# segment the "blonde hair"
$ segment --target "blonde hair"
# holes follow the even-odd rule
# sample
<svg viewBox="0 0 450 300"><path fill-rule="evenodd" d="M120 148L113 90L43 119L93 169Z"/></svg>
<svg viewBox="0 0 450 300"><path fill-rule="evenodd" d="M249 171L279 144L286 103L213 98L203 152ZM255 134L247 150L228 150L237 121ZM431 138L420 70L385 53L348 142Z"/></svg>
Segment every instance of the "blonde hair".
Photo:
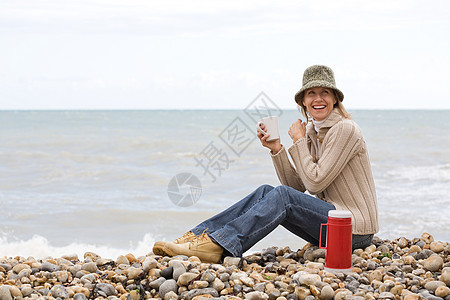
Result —
<svg viewBox="0 0 450 300"><path fill-rule="evenodd" d="M335 105L334 103L334 108L342 117L347 119L351 119L351 115L345 108L342 103L343 102L338 99L340 99L336 91L337 90L332 89L334 97L335 97L336 101ZM307 119L307 122L309 122L309 115L306 108L303 103L304 92L301 97L297 103L299 107L300 105L302 115Z"/></svg>

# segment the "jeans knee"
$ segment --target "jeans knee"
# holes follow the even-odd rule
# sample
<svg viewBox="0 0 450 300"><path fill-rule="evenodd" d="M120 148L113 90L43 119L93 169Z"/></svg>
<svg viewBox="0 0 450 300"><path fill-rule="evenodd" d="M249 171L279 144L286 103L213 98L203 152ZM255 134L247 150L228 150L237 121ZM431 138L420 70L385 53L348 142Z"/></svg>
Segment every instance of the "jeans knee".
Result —
<svg viewBox="0 0 450 300"><path fill-rule="evenodd" d="M274 189L274 187L268 184L263 184L265 185L262 185L257 189L263 192L263 194L267 194L269 192Z"/></svg>
<svg viewBox="0 0 450 300"><path fill-rule="evenodd" d="M279 193L279 194L283 195L287 195L289 192L289 191L291 188L285 185L280 185L276 187L273 189Z"/></svg>
<svg viewBox="0 0 450 300"><path fill-rule="evenodd" d="M285 185L280 185L276 187L273 190L275 193L276 191L279 196L275 198L279 201L280 201L288 203L290 199L289 195L289 191L291 188Z"/></svg>

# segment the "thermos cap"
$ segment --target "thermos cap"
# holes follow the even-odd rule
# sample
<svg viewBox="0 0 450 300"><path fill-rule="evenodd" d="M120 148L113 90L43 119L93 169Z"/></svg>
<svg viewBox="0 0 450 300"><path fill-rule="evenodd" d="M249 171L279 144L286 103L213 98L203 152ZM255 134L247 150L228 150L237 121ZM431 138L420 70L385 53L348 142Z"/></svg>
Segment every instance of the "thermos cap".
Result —
<svg viewBox="0 0 450 300"><path fill-rule="evenodd" d="M352 215L350 211L342 210L331 210L328 212L328 216L330 217L337 218L351 218L352 216Z"/></svg>

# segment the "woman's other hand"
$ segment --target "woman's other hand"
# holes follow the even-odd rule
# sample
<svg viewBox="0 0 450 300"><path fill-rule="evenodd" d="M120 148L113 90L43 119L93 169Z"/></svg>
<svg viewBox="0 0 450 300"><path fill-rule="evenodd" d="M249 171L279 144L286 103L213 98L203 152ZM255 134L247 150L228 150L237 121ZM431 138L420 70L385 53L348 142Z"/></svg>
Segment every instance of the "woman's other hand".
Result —
<svg viewBox="0 0 450 300"><path fill-rule="evenodd" d="M271 137L270 136L270 134L262 134L261 132L257 131L257 135L260 140L262 145L267 148L269 148L272 152L272 154L276 154L277 153L281 150L282 146L280 140L281 139L277 139L272 141L267 141L267 138ZM264 124L261 124L260 127L264 132L268 132L267 131Z"/></svg>
<svg viewBox="0 0 450 300"><path fill-rule="evenodd" d="M292 138L294 144L298 139L305 137L306 131L306 122L301 121L303 120L298 119L291 125L288 131L289 136Z"/></svg>

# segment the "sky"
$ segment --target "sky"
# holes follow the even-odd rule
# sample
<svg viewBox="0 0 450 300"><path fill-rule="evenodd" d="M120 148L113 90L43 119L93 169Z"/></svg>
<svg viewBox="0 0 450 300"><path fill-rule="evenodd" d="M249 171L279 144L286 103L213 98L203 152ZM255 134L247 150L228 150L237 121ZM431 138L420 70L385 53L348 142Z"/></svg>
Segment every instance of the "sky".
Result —
<svg viewBox="0 0 450 300"><path fill-rule="evenodd" d="M335 72L337 86L345 95L344 104L347 109L450 109L450 97L445 91L450 83L450 0L369 0L290 0L286 1L246 0L235 1L183 0L0 0L0 110L33 109L243 109L262 92L283 109L295 109L294 94L301 88L303 72L308 66L319 64L330 66Z"/></svg>

